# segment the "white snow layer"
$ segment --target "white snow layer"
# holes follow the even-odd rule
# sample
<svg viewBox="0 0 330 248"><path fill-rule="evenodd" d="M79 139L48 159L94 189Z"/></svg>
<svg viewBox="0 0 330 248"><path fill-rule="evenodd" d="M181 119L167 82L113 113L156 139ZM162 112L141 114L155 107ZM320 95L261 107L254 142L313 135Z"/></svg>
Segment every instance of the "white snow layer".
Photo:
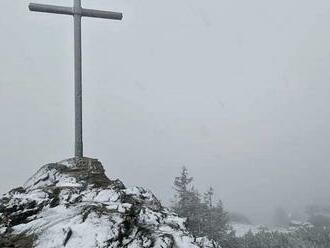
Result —
<svg viewBox="0 0 330 248"><path fill-rule="evenodd" d="M218 247L205 238L196 239L187 232L184 225L184 219L180 218L174 213L167 209L162 207L159 202L151 192L139 187L135 187L127 189L111 183L102 187L89 184L70 173L65 173L53 165L43 167L19 190L14 190L4 195L0 202L7 209L13 209L16 205L17 210L6 217L12 221L13 216L20 216L35 211L19 223L13 225L8 222L2 223L0 218L0 237L11 225L12 235L33 235L37 237L34 241L33 247L40 248L55 248L64 247L73 248L88 248L125 247L129 248L150 247L160 248L173 247L179 248ZM62 166L66 166L70 171L73 165L65 162L58 163Z"/></svg>

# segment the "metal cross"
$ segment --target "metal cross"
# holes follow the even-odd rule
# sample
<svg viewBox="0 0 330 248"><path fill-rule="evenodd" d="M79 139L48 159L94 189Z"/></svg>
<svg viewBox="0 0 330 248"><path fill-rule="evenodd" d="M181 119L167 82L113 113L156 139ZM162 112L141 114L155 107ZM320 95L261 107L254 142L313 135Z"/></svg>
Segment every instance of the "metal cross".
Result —
<svg viewBox="0 0 330 248"><path fill-rule="evenodd" d="M118 20L122 20L122 13L113 12L109 11L104 11L89 9L82 8L81 4L81 0L74 0L74 4L73 8L69 7L49 5L42 4L30 3L29 6L30 11L34 11L41 12L57 14L72 15L74 20L74 70L75 92L75 157L79 158L83 157L83 151L82 128L82 59L81 52L82 54L81 39L81 17L91 17L109 19Z"/></svg>

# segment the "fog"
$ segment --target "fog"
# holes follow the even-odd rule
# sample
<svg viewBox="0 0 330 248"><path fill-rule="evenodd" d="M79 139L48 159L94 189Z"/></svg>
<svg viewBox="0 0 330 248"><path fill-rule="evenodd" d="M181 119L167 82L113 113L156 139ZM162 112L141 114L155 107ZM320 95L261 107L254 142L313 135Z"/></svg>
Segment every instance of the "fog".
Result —
<svg viewBox="0 0 330 248"><path fill-rule="evenodd" d="M266 1L262 0L205 0L166 0L120 0L84 0L83 7L124 12L123 22L87 18L83 20L83 119L85 156L99 158L111 178L119 178L127 185L137 185L149 188L165 203L169 204L173 195L172 182L182 166L186 166L194 179L194 185L202 191L212 185L218 198L222 200L227 210L241 212L257 223L266 223L276 207L281 206L290 211L301 211L311 203L329 204L330 146L330 97L330 5L329 1L289 0ZM73 157L74 124L73 83L73 17L29 12L27 0L1 0L0 31L0 160L0 193L20 185L43 164ZM72 6L72 0L35 0L35 2Z"/></svg>

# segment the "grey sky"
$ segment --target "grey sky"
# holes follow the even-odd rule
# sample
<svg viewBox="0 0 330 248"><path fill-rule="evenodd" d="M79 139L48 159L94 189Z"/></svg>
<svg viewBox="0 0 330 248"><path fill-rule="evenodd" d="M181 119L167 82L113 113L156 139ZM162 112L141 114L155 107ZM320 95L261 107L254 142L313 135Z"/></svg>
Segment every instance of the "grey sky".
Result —
<svg viewBox="0 0 330 248"><path fill-rule="evenodd" d="M226 208L242 212L251 216L257 221L278 205L293 209L315 202L330 202L327 198L330 188L330 130L330 98L330 1L288 0L267 1L263 0L198 0L120 0L84 0L83 7L120 11L125 14L122 22L86 18L83 22L83 85L84 137L85 155L102 161L110 177L119 178L129 185L138 185L150 188L164 201L168 202L172 193L170 184L182 165L186 165L195 179L195 184L203 190L209 185L213 185L218 196L224 201ZM1 0L0 31L0 138L0 193L21 184L43 164L71 157L73 153L73 27L71 17L28 12L26 0ZM38 0L42 3L73 5L71 0Z"/></svg>

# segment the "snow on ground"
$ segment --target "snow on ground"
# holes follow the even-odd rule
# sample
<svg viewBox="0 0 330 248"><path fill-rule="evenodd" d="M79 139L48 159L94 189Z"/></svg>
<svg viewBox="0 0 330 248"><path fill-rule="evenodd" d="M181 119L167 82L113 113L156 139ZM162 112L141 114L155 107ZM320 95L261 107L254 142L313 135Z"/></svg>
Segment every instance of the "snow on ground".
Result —
<svg viewBox="0 0 330 248"><path fill-rule="evenodd" d="M231 225L237 237L241 237L250 232L254 234L258 233L262 231L269 232L274 232L287 233L296 231L298 228L303 227L309 227L312 225L308 223L298 222L294 222L297 223L295 226L285 227L267 227L263 225L242 224L240 223L231 223Z"/></svg>
<svg viewBox="0 0 330 248"><path fill-rule="evenodd" d="M243 236L249 232L253 232L251 233L255 234L263 230L265 230L265 227L261 225L242 224L240 223L232 223L231 225L234 231L235 231L235 235L238 237L242 237Z"/></svg>

